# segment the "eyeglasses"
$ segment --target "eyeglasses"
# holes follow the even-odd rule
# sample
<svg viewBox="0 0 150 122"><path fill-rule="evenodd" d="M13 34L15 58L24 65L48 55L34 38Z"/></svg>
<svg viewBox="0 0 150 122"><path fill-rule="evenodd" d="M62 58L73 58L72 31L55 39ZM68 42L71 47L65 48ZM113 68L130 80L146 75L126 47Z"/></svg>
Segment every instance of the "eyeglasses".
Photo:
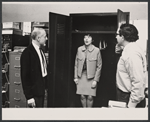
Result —
<svg viewBox="0 0 150 122"><path fill-rule="evenodd" d="M120 34L116 33L115 32L116 37L118 34L120 37Z"/></svg>
<svg viewBox="0 0 150 122"><path fill-rule="evenodd" d="M47 35L42 35L40 38L45 37L43 38L47 38Z"/></svg>

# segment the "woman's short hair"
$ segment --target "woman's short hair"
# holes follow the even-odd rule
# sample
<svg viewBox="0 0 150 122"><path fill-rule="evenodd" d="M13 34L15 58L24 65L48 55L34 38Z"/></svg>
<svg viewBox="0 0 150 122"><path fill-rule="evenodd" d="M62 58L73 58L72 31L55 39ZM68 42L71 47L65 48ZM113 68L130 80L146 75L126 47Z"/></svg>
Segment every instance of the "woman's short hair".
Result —
<svg viewBox="0 0 150 122"><path fill-rule="evenodd" d="M123 35L126 41L131 42L135 42L139 39L138 32L137 28L133 25L131 24L122 24L120 27L119 33L121 37Z"/></svg>
<svg viewBox="0 0 150 122"><path fill-rule="evenodd" d="M92 38L92 41L93 43L94 41L91 35L92 34L85 34L84 37L87 36Z"/></svg>
<svg viewBox="0 0 150 122"><path fill-rule="evenodd" d="M44 29L42 28L34 28L34 29L31 34L31 38L34 40L36 40L36 37L42 33L43 30L44 32Z"/></svg>

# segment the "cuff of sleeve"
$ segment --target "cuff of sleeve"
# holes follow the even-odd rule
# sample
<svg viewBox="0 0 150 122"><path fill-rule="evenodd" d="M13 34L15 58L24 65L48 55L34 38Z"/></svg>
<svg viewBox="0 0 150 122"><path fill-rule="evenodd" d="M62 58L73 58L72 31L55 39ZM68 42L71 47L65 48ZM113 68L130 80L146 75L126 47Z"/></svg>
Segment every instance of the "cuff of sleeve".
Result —
<svg viewBox="0 0 150 122"><path fill-rule="evenodd" d="M129 99L128 108L135 108L138 103L134 103L130 100Z"/></svg>
<svg viewBox="0 0 150 122"><path fill-rule="evenodd" d="M74 79L78 79L78 76L74 76Z"/></svg>
<svg viewBox="0 0 150 122"><path fill-rule="evenodd" d="M94 81L99 82L99 80L95 79L94 80Z"/></svg>
<svg viewBox="0 0 150 122"><path fill-rule="evenodd" d="M75 83L78 79L76 78L74 79Z"/></svg>
<svg viewBox="0 0 150 122"><path fill-rule="evenodd" d="M34 98L32 98L27 101L28 103L29 104L34 102Z"/></svg>

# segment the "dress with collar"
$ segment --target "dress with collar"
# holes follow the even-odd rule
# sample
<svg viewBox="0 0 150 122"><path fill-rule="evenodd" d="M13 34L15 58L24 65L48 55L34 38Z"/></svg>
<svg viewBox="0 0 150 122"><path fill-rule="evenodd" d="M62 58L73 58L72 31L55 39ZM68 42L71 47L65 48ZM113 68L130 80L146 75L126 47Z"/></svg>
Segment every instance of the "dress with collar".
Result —
<svg viewBox="0 0 150 122"><path fill-rule="evenodd" d="M80 47L79 46L77 53L75 61L75 67L74 78L77 78L79 82L77 85L77 94L87 95L96 96L96 88L94 89L91 88L93 80L99 82L99 80L101 72L102 63L101 54L99 48L95 47L94 45L90 45L90 47L86 50L85 46L84 45Z"/></svg>

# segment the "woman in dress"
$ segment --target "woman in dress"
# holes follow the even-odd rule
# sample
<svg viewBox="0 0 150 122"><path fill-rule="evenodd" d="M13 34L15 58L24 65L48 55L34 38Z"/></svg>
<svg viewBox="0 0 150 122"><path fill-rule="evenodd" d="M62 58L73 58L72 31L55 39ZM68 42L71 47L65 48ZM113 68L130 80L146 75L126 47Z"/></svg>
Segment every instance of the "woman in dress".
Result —
<svg viewBox="0 0 150 122"><path fill-rule="evenodd" d="M93 42L92 37L90 34L88 34L84 36L84 45L79 47L77 51L76 60L75 58L74 77L74 82L76 83L77 89L76 94L82 95L81 96L81 102L83 107L92 107L93 105L93 97L96 96L97 82L99 82L99 80L101 72L102 63L101 54L99 48L95 47L92 43Z"/></svg>

